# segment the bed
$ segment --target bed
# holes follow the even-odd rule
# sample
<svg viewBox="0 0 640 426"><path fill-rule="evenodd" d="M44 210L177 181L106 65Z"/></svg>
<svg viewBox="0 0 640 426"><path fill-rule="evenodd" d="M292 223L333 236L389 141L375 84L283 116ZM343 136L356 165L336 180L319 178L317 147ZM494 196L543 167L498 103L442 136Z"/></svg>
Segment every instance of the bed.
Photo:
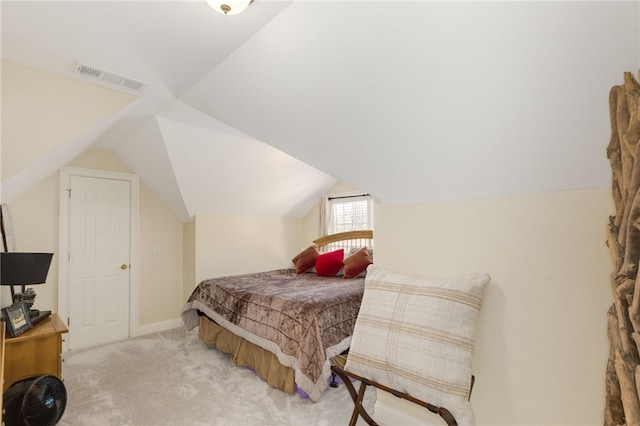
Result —
<svg viewBox="0 0 640 426"><path fill-rule="evenodd" d="M364 276L367 266L372 263L373 232L368 230L346 232L325 236L315 240L313 244L293 258L291 268L203 280L194 290L182 310L182 320L188 331L199 326L199 337L208 346L230 354L235 364L250 368L270 385L289 393L297 392L313 401L319 400L331 377L331 359L348 350L364 291Z"/></svg>

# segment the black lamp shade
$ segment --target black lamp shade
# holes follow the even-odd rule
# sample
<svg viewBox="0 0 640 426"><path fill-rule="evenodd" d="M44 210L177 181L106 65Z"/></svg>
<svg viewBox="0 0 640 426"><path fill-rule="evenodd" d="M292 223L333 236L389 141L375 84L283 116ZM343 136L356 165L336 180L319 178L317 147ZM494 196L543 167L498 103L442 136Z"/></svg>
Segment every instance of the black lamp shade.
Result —
<svg viewBox="0 0 640 426"><path fill-rule="evenodd" d="M2 252L0 254L1 258L0 281L0 285L28 285L45 283L53 255L52 253Z"/></svg>

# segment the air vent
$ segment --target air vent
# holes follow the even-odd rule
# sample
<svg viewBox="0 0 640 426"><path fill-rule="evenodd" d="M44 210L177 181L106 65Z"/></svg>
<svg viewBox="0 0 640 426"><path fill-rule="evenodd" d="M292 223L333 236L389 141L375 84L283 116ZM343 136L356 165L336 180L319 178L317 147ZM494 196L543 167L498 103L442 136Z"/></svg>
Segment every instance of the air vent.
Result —
<svg viewBox="0 0 640 426"><path fill-rule="evenodd" d="M146 88L147 83L134 79L109 71L93 66L77 62L74 68L74 74L78 75L88 80L91 80L102 83L107 86L121 89L130 92L140 93Z"/></svg>

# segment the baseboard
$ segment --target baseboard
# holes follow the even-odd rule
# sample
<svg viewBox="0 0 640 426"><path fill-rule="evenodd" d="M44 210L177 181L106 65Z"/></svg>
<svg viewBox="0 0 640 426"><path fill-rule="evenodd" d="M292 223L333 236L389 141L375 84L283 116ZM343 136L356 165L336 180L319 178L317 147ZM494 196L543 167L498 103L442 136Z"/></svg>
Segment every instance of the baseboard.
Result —
<svg viewBox="0 0 640 426"><path fill-rule="evenodd" d="M143 325L139 325L130 330L130 338L141 336L173 329L178 328L184 326L180 317L175 319L169 320ZM62 352L64 356L68 351L69 352L67 339L63 333L62 344ZM104 342L107 343L114 343L112 342ZM126 340L127 338L123 339Z"/></svg>
<svg viewBox="0 0 640 426"><path fill-rule="evenodd" d="M445 424L438 416L428 413L426 417L432 417L433 421L417 418L405 412L396 409L383 402L381 402L379 398L374 405L374 418L380 425L407 426L441 426ZM377 394L380 395L380 390Z"/></svg>
<svg viewBox="0 0 640 426"><path fill-rule="evenodd" d="M135 330L131 337L136 337L140 336L154 333L168 330L181 327L182 325L182 321L180 317L175 319L169 320L153 323L152 324L138 325Z"/></svg>

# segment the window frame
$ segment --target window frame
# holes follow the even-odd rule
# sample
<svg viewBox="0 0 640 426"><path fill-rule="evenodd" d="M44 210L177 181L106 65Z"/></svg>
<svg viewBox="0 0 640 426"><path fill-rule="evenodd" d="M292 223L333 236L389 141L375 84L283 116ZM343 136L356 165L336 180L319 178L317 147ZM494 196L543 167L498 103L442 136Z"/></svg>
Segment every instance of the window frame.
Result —
<svg viewBox="0 0 640 426"><path fill-rule="evenodd" d="M374 230L373 199L370 194L364 194L360 193L356 194L331 194L326 197L328 218L327 231L328 234L357 230ZM352 203L364 202L366 202L366 217L359 226L344 227L344 224L340 225L336 225L334 210L336 205ZM343 247L347 256L352 249L361 248L360 246L356 247L349 244L349 242L344 242ZM371 245L370 249L373 249L373 239L370 243Z"/></svg>

